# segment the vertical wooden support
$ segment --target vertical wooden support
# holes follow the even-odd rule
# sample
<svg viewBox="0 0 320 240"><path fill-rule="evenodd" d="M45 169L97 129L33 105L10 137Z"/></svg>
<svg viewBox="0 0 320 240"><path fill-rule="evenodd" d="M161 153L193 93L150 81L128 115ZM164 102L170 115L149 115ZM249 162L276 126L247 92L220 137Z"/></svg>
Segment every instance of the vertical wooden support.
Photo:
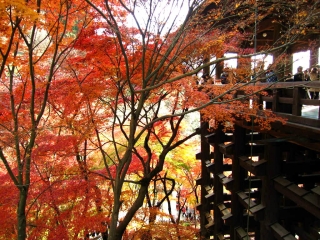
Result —
<svg viewBox="0 0 320 240"><path fill-rule="evenodd" d="M220 79L220 77L223 71L224 67L224 62L219 62L221 63L217 63L216 66L215 77L216 79ZM220 54L216 56L218 58L223 57L223 54L220 55Z"/></svg>
<svg viewBox="0 0 320 240"><path fill-rule="evenodd" d="M293 71L293 57L292 50L290 47L286 50L287 58L286 56L284 63L285 61L284 72L285 70L285 75L289 74L287 73L292 73Z"/></svg>
<svg viewBox="0 0 320 240"><path fill-rule="evenodd" d="M310 51L310 65L311 67L315 67L318 63L319 56L319 52L317 48L311 48Z"/></svg>
<svg viewBox="0 0 320 240"><path fill-rule="evenodd" d="M270 225L278 221L279 209L279 195L275 189L273 185L273 178L280 174L281 164L282 159L281 144L277 142L275 143L267 143L266 147L265 156L265 160L267 160L267 172L266 176L261 177L262 183L261 202L265 207L265 215L263 221L260 222L261 240L271 240L275 239L274 235L270 230Z"/></svg>
<svg viewBox="0 0 320 240"><path fill-rule="evenodd" d="M209 78L210 74L210 66L206 66L208 67L204 67L203 70L203 76L208 76ZM204 63L208 63L210 60L210 56L205 56L204 61ZM206 81L208 78L204 77L206 78L202 79Z"/></svg>
<svg viewBox="0 0 320 240"><path fill-rule="evenodd" d="M275 43L275 47L276 46L280 44L278 40L281 36L281 24L275 21L273 24L273 29L274 27L273 34L273 42ZM279 63L275 66L272 67L275 69L273 69L276 73L278 80L283 79L284 75L283 68L285 67L280 63ZM273 59L277 59L282 53L282 50L277 50L272 53Z"/></svg>
<svg viewBox="0 0 320 240"><path fill-rule="evenodd" d="M294 87L293 92L293 99L292 110L292 114L296 116L301 116L302 106L301 107L301 102L302 92L301 94L302 89L298 87Z"/></svg>
<svg viewBox="0 0 320 240"><path fill-rule="evenodd" d="M222 231L223 223L221 212L218 207L219 203L223 202L223 187L222 183L218 180L220 176L218 176L222 171L223 173L223 155L219 150L219 144L223 143L224 141L224 134L220 125L217 130L216 128L215 134L214 145L214 164L215 162L214 177L215 181L214 182L214 190L215 194L214 201L214 219L215 223L214 228L214 239L218 239L218 233Z"/></svg>
<svg viewBox="0 0 320 240"><path fill-rule="evenodd" d="M279 110L279 91L276 89L273 90L272 106L272 111L274 112L278 112Z"/></svg>
<svg viewBox="0 0 320 240"><path fill-rule="evenodd" d="M241 58L239 59L238 60L238 68L240 69L244 69L248 71L248 73L251 72L251 64L252 62L250 58ZM249 82L251 79L251 74L247 74L247 77L241 82L243 83L245 82Z"/></svg>
<svg viewBox="0 0 320 240"><path fill-rule="evenodd" d="M243 216L243 209L244 209L242 205L238 199L238 192L244 188L244 179L246 175L245 171L241 166L240 168L239 157L244 154L245 145L246 141L246 129L245 129L237 125L236 124L234 132L234 153L232 161L232 175L234 182L231 194L231 212L233 216L233 220L230 227L230 239L236 239L236 233L235 228L241 226L242 226Z"/></svg>
<svg viewBox="0 0 320 240"><path fill-rule="evenodd" d="M207 122L203 122L201 121L202 126L201 127L201 182L202 180L201 189L201 200L200 221L200 225L201 233L200 231L201 238L207 238L208 236L208 232L205 226L207 224L206 213L210 211L210 203L209 199L204 198L206 194L207 196L207 192L204 186L212 185L211 181L210 174L207 169L206 165L206 161L210 159L210 146L205 136L209 133L208 132L209 125Z"/></svg>
<svg viewBox="0 0 320 240"><path fill-rule="evenodd" d="M299 155L300 147L294 146L296 145L289 143L285 143L289 145L286 148L286 154L285 159L287 163L293 162L296 161L295 156ZM283 197L283 201L282 205L287 207L289 206L296 205L291 201L292 200L286 197ZM295 174L296 173L288 172L286 174L288 178L290 178L294 176ZM287 225L289 221L286 221L286 223Z"/></svg>

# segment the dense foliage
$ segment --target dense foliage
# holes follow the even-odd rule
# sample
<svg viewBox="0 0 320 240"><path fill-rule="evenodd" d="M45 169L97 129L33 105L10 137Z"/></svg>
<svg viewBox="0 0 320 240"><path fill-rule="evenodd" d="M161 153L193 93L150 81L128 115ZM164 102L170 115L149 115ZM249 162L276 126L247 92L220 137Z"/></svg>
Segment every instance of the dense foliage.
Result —
<svg viewBox="0 0 320 240"><path fill-rule="evenodd" d="M1 198L0 209L2 213L0 239L82 239L95 232L99 232L113 240L122 238L137 239L168 236L168 228L172 239L184 239L195 236L195 227L185 226L171 215L159 211L163 203L169 199L173 191L180 193L179 212L185 204L195 204L198 198L197 189L192 179L198 177L199 169L194 157L196 143L189 142L199 133L201 126L192 125L194 113L202 112L203 119L209 120L213 128L221 123L228 127L239 117L246 118L261 110L261 106L254 104L249 108L249 97L261 91L261 87L249 85L257 79L252 79L251 56L258 54L250 45L246 45L252 37L254 22L276 13L265 3L258 5L251 1L213 1L188 0L150 1L113 0L109 1L69 0L46 1L36 0L0 1L0 96L1 100L0 117ZM210 66L220 66L226 52L238 52L237 82L219 86L210 83L199 85L200 75L207 73ZM308 18L303 10L289 23L277 42L264 48L265 53L278 52L279 59L285 59L284 49L306 32L297 30L313 21L314 2L311 0ZM294 1L273 1L279 7L276 11L281 21L298 3ZM271 121L279 120L266 110L257 122L266 128ZM234 92L241 87L246 97L239 99L233 99ZM156 222L159 216L169 220L165 223ZM257 8L260 14L257 19Z"/></svg>

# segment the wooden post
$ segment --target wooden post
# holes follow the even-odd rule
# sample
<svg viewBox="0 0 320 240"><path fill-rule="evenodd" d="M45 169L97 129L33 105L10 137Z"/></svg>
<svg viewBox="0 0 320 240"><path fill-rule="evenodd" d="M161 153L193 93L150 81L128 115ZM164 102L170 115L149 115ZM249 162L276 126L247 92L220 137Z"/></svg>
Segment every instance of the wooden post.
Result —
<svg viewBox="0 0 320 240"><path fill-rule="evenodd" d="M244 153L246 138L246 130L236 124L234 132L234 153L232 161L232 176L234 180L233 188L231 194L231 212L233 216L233 220L230 229L230 239L236 239L235 228L242 225L243 217L243 207L238 198L237 192L243 189L244 181L246 174L244 169L240 165L239 161L239 157L243 155Z"/></svg>
<svg viewBox="0 0 320 240"><path fill-rule="evenodd" d="M310 66L311 68L316 66L318 63L319 53L318 48L311 48L310 51Z"/></svg>
<svg viewBox="0 0 320 240"><path fill-rule="evenodd" d="M298 87L294 87L293 92L293 97L292 110L292 114L296 116L301 116L302 107L301 100L302 95L301 93L302 89Z"/></svg>
<svg viewBox="0 0 320 240"><path fill-rule="evenodd" d="M224 62L220 62L216 64L215 79L220 79L220 77L223 71L224 67ZM223 57L223 55L218 55L217 58Z"/></svg>
<svg viewBox="0 0 320 240"><path fill-rule="evenodd" d="M281 24L275 21L273 24L273 43L275 43L274 47L280 44L278 40L279 39L281 38ZM284 73L282 69L284 68L283 65L278 63L279 64L274 67L275 74L277 75L278 80L280 80L284 78ZM272 57L273 55L273 59L277 59L282 53L282 50L278 50L274 52L273 51Z"/></svg>
<svg viewBox="0 0 320 240"><path fill-rule="evenodd" d="M273 91L272 106L272 111L274 112L278 112L279 110L279 90L275 89Z"/></svg>
<svg viewBox="0 0 320 240"><path fill-rule="evenodd" d="M278 142L274 143L267 143L265 153L265 160L267 160L267 172L266 176L262 176L261 202L265 207L265 213L264 218L260 225L261 235L261 240L271 240L275 239L274 235L270 230L270 225L278 221L279 209L279 195L275 189L273 185L273 178L280 174L281 164L282 159L281 144Z"/></svg>
<svg viewBox="0 0 320 240"><path fill-rule="evenodd" d="M201 122L202 126L201 127L201 200L200 221L200 231L201 238L205 238L208 236L208 232L205 226L207 224L206 213L210 211L210 204L209 200L204 197L208 194L204 186L211 185L210 173L208 172L206 164L206 161L210 159L210 146L205 136L209 133L208 132L209 124L206 122Z"/></svg>
<svg viewBox="0 0 320 240"><path fill-rule="evenodd" d="M218 175L223 172L223 155L219 150L219 144L223 143L224 135L223 131L222 130L222 126L220 126L216 129L215 133L214 148L214 162L215 166L214 173L214 191L215 195L214 200L214 223L215 221L214 230L214 239L218 239L218 235L222 230L223 224L222 217L219 207L218 209L218 204L222 203L223 201L223 186L221 182L219 181L219 177Z"/></svg>
<svg viewBox="0 0 320 240"><path fill-rule="evenodd" d="M287 56L285 59L284 74L287 75L288 73L292 73L293 71L293 60L292 49L289 47L286 52Z"/></svg>

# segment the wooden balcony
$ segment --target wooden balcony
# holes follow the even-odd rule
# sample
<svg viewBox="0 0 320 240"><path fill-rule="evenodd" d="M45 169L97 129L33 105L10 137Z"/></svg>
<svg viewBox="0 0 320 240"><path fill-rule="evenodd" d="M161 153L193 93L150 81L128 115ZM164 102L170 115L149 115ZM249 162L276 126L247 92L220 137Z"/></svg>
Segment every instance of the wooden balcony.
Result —
<svg viewBox="0 0 320 240"><path fill-rule="evenodd" d="M202 205L209 207L197 209L207 214L209 210L215 210L211 217L202 228L210 229L209 235L215 239L244 239L251 238L264 240L287 239L312 239L320 239L320 106L320 100L308 99L307 90L311 87L320 89L320 82L284 82L271 85L267 83L260 83L255 85L265 87L269 95L258 98L259 104L266 107L263 111L272 111L277 115L286 119L286 124L273 123L269 131L261 130L257 127L252 130L252 125L240 120L236 123L235 130L232 134L227 134L218 129L203 138L213 151L205 158L198 154L206 174L210 173L214 177L207 182L198 179L197 183L201 185L204 194L202 200L211 203ZM224 161L227 156L228 164Z"/></svg>
<svg viewBox="0 0 320 240"><path fill-rule="evenodd" d="M314 127L319 128L320 126L319 118L320 120L320 115L319 111L320 103L319 99L309 99L307 92L309 88L320 88L320 82L312 81L306 81L302 82L281 82L271 85L268 83L260 83L255 85L267 88L266 92L270 95L261 97L261 104L265 103L266 109L270 109L278 115L288 119L288 123L295 123Z"/></svg>

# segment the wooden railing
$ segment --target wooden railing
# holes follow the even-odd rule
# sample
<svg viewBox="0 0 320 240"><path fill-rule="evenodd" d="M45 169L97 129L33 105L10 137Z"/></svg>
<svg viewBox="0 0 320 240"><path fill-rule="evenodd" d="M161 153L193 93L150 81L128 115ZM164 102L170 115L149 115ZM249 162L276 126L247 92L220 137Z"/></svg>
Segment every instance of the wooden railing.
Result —
<svg viewBox="0 0 320 240"><path fill-rule="evenodd" d="M289 122L306 125L313 127L320 128L320 99L310 99L307 90L311 88L320 88L320 81L314 82L305 82L281 82L270 85L270 83L259 83L255 85L259 86L263 86L267 87L268 96L262 96L260 99L260 104L266 106L266 109L270 109L278 115L288 119ZM316 106L311 110L312 112L307 116L303 116L303 110L311 106Z"/></svg>

